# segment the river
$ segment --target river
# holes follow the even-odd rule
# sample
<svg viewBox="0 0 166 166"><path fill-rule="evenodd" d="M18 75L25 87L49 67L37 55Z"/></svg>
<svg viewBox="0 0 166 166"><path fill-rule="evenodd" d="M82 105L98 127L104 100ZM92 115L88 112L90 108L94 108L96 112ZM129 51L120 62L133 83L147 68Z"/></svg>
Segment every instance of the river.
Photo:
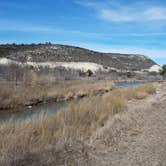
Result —
<svg viewBox="0 0 166 166"><path fill-rule="evenodd" d="M46 113L49 114L57 111L61 109L62 108L66 107L70 102L62 101L60 102L55 102L46 104L42 104L35 106L34 106L31 108L22 108L22 110L14 110L16 111L10 110L4 110L0 111L0 122L3 122L11 120L14 121L23 120L31 118L38 115ZM127 87L132 87L145 84L143 83L145 82L119 82L115 83L115 85L120 88Z"/></svg>

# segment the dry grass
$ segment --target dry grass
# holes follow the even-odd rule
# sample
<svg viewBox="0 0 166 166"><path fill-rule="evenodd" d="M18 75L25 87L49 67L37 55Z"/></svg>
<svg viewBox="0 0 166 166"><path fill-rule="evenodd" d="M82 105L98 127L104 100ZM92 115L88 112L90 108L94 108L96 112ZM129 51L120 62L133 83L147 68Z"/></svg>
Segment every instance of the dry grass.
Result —
<svg viewBox="0 0 166 166"><path fill-rule="evenodd" d="M127 100L136 99L143 99L149 95L150 94L154 94L156 91L156 85L152 84L146 84L141 86L130 88L126 88L122 90L122 92Z"/></svg>
<svg viewBox="0 0 166 166"><path fill-rule="evenodd" d="M33 104L33 101L39 101L44 100L47 96L47 90L45 86L40 85L32 86L28 86L20 85L16 86L12 84L8 84L9 83L5 84L1 84L0 87L0 107L1 109L10 108L15 108L20 106L27 105L32 102Z"/></svg>
<svg viewBox="0 0 166 166"><path fill-rule="evenodd" d="M37 117L29 121L24 122L12 123L6 123L0 126L0 152L1 160L3 156L6 160L7 159L14 155L21 156L30 151L31 152L41 149L50 144L56 146L60 142L66 143L70 140L87 140L96 129L103 126L107 120L109 116L113 116L114 114L124 110L126 107L126 101L123 96L119 90L115 90L115 91L102 97L94 97L75 103L70 104L65 110L62 110L55 114L50 116L43 116Z"/></svg>
<svg viewBox="0 0 166 166"><path fill-rule="evenodd" d="M27 105L36 104L40 102L48 102L54 100L54 101L59 100L68 100L81 97L94 95L99 92L104 92L109 91L114 88L112 81L102 80L97 81L93 80L84 80L62 81L54 81L50 82L46 79L42 80L41 78L37 78L35 77L31 83L32 84L26 84L20 83L17 87L14 83L6 82L0 82L0 108L15 108L21 106Z"/></svg>
<svg viewBox="0 0 166 166"><path fill-rule="evenodd" d="M25 159L25 165L31 165L29 162L33 160L26 157L32 155L35 162L36 160L33 156L37 156L41 162L43 153L47 161L51 160L50 154L48 151L52 150L51 154L55 154L52 160L58 160L55 156L63 153L67 147L64 145L69 142L69 148L72 143L72 148L76 148L73 142L77 142L78 140L84 143L89 140L89 139L96 130L104 126L109 118L118 113L126 109L127 105L127 100L134 98L138 98L138 92L144 93L151 94L155 92L155 86L149 85L146 85L135 88L130 88L118 90L118 89L99 97L94 97L83 99L77 103L72 103L66 108L50 116L48 115L41 115L30 120L15 123L11 122L7 122L0 125L0 161L6 162L6 165L10 165L13 161L17 161L18 163L24 159ZM63 156L64 158L73 155L72 151L68 151L67 156ZM62 149L61 152L56 153L60 145ZM82 155L84 150L85 152L85 148L81 152ZM75 155L80 151L79 149L78 151ZM70 161L74 161L72 158Z"/></svg>

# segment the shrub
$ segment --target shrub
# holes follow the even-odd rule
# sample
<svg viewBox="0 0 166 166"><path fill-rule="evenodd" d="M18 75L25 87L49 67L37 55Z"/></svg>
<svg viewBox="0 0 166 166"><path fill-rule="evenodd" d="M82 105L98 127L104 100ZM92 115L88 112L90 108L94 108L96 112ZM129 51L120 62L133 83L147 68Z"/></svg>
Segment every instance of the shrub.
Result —
<svg viewBox="0 0 166 166"><path fill-rule="evenodd" d="M166 65L164 65L162 66L161 75L162 75L166 77Z"/></svg>

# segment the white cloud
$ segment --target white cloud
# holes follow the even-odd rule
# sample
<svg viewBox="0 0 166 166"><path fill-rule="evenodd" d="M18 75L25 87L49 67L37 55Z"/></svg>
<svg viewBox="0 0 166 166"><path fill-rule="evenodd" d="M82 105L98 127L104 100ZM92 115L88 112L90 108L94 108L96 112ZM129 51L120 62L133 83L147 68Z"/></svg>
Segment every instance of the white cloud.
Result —
<svg viewBox="0 0 166 166"><path fill-rule="evenodd" d="M136 37L155 36L165 36L166 34L166 32L162 32L146 33L109 33L110 34L105 33L101 33L89 32L81 31L74 29L64 29L59 27L55 27L48 25L36 25L34 24L21 21L7 20L0 20L0 31L7 31L26 32L31 32L49 34L60 34L58 33L74 35L82 37L93 38L105 39L108 40L112 38L113 37ZM129 18L124 18L122 17L118 19L125 19L127 20ZM116 19L116 18L117 17L113 18Z"/></svg>
<svg viewBox="0 0 166 166"><path fill-rule="evenodd" d="M76 3L85 7L91 8L95 10L96 10L98 17L104 20L114 22L124 22L143 21L151 21L162 20L166 20L166 7L158 6L145 6L141 4L141 5L138 4L137 6L132 4L131 6L131 4L127 6L122 5L117 2L116 3L114 2L106 3L106 1L101 4L101 3L90 2L84 1L85 2L76 1Z"/></svg>
<svg viewBox="0 0 166 166"><path fill-rule="evenodd" d="M118 10L114 11L110 9L101 9L98 11L101 18L108 21L120 22L120 21L124 22L139 21L149 21L162 20L166 20L166 8L158 7L152 7L148 8L144 9L146 10L135 11L131 8L123 11Z"/></svg>
<svg viewBox="0 0 166 166"><path fill-rule="evenodd" d="M150 7L152 8L148 8L144 13L144 15L147 19L152 20L166 20L166 8L160 7Z"/></svg>
<svg viewBox="0 0 166 166"><path fill-rule="evenodd" d="M13 31L28 32L49 32L53 30L52 28L45 26L36 25L22 21L18 21L5 19L1 19L0 22L0 31Z"/></svg>
<svg viewBox="0 0 166 166"><path fill-rule="evenodd" d="M93 2L89 2L87 1L85 2L77 0L76 2L75 0L75 4L76 4L86 7L93 7L98 8L98 5L100 4Z"/></svg>
<svg viewBox="0 0 166 166"><path fill-rule="evenodd" d="M100 9L99 12L100 19L101 18L108 21L125 21L123 22L128 21L126 22L131 21L134 19L132 17L126 14L122 15L115 11L114 11L107 9Z"/></svg>

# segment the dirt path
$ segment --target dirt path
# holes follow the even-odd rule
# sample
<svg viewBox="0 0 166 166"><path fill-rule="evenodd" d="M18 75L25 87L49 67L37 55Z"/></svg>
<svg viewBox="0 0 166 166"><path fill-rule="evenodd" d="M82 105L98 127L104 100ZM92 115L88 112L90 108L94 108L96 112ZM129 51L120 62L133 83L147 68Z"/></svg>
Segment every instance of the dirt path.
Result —
<svg viewBox="0 0 166 166"><path fill-rule="evenodd" d="M93 157L96 165L121 166L166 166L166 83L162 83L158 89L156 94L145 99L140 101L135 101L129 102L128 106L128 110L120 115L118 115L103 128L102 131L98 131L99 134L93 140L93 144L96 149L93 149L93 153L91 154ZM104 139L99 139L99 137L104 137ZM97 140L105 140L101 142ZM101 150L95 150L99 148Z"/></svg>

